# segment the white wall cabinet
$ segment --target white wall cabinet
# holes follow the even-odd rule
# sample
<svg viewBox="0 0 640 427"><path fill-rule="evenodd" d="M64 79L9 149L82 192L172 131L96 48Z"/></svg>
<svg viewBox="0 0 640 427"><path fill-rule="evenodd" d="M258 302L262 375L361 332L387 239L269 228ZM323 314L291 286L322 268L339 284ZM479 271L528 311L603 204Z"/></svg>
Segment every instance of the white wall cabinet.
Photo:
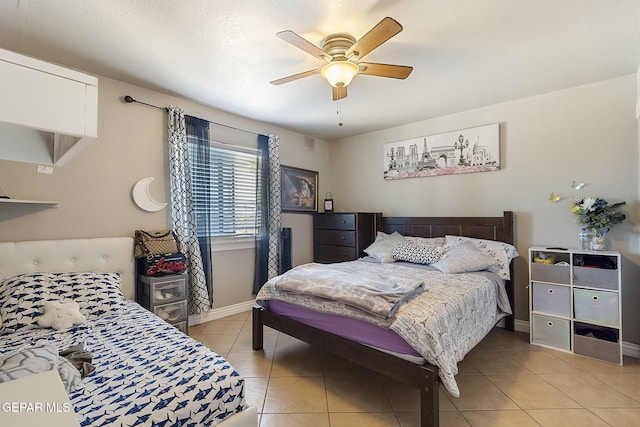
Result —
<svg viewBox="0 0 640 427"><path fill-rule="evenodd" d="M591 251L552 249L532 246L529 250L530 269L529 295L530 309L530 340L531 344L565 351L617 364L622 364L621 258L619 252L607 251Z"/></svg>
<svg viewBox="0 0 640 427"><path fill-rule="evenodd" d="M0 159L49 164L61 164L82 147L97 137L98 79L79 72L9 51L0 49L0 132Z"/></svg>

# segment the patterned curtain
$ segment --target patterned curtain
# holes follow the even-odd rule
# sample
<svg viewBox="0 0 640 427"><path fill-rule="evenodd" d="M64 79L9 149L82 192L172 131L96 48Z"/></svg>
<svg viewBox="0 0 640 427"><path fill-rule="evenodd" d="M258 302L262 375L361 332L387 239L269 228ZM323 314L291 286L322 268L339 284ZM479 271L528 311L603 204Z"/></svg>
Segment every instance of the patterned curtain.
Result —
<svg viewBox="0 0 640 427"><path fill-rule="evenodd" d="M279 147L279 138L274 135L258 135L258 161L256 185L257 203L257 210L256 215L258 226L256 241L255 270L253 292L257 293L267 280L278 275L280 230L281 226L281 193Z"/></svg>
<svg viewBox="0 0 640 427"><path fill-rule="evenodd" d="M172 213L173 227L180 241L182 250L187 258L189 279L189 314L198 314L209 311L212 306L212 297L207 290L207 282L204 270L201 252L196 230L196 221L192 199L191 171L188 156L185 116L181 108L170 106L168 110L168 134L169 156Z"/></svg>

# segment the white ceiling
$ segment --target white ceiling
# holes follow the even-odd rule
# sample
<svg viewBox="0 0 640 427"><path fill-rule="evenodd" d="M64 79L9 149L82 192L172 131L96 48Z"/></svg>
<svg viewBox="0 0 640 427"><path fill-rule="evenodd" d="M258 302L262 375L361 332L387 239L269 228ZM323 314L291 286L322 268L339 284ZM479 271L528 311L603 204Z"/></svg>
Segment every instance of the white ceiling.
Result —
<svg viewBox="0 0 640 427"><path fill-rule="evenodd" d="M331 140L533 95L635 73L640 63L640 0L235 0L0 0L0 47L24 54L178 96L223 110L326 140ZM323 62L279 39L275 34L289 28L316 45L328 34L347 31L358 39L387 15L402 23L404 30L365 57L366 61L414 66L413 73L405 80L358 75L349 87L349 96L340 102L343 126L338 126L337 103L331 100L330 84L317 75L279 86L268 84L271 80L320 67Z"/></svg>

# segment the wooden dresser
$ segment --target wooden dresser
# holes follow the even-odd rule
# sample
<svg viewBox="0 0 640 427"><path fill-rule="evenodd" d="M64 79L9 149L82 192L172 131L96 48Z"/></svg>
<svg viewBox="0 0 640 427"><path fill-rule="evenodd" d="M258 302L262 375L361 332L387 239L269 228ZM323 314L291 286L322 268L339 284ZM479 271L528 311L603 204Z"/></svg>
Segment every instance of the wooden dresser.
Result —
<svg viewBox="0 0 640 427"><path fill-rule="evenodd" d="M381 213L317 213L314 217L314 262L325 263L341 262L354 260L366 255L363 251L375 240L377 227Z"/></svg>

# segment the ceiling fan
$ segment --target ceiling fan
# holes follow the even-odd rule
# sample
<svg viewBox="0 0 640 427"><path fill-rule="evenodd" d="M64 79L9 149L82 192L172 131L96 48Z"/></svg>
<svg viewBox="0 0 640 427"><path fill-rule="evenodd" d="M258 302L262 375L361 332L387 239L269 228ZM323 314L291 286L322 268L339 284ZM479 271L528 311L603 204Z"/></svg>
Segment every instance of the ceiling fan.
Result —
<svg viewBox="0 0 640 427"><path fill-rule="evenodd" d="M400 32L403 28L397 21L389 17L385 17L376 25L357 41L354 37L346 33L338 33L327 36L321 42L321 48L313 44L291 30L282 31L276 34L279 38L318 58L328 62L323 67L271 81L271 84L278 85L286 83L316 74L321 74L332 85L333 101L339 100L347 97L347 86L356 75L360 74L401 79L408 78L414 67L406 66L365 62L361 62L362 58L376 48Z"/></svg>

